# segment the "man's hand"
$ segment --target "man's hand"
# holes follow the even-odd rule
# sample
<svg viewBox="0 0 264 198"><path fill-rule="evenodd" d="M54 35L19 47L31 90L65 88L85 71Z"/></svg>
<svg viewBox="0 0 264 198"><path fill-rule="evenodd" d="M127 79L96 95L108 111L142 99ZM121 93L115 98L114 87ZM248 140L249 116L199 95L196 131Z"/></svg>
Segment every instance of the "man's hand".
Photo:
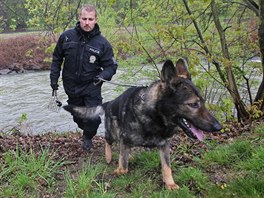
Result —
<svg viewBox="0 0 264 198"><path fill-rule="evenodd" d="M94 83L94 85L98 85L102 83L102 80L100 78L102 77L98 75L99 76L97 76L93 79Z"/></svg>

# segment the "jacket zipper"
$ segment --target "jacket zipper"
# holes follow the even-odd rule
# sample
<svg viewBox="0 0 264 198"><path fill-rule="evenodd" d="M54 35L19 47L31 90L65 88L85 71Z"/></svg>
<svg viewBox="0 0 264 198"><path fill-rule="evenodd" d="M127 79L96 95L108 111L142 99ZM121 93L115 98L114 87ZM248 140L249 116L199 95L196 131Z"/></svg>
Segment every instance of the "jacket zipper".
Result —
<svg viewBox="0 0 264 198"><path fill-rule="evenodd" d="M79 49L80 53L80 57L78 65L79 65L78 77L79 79L82 71L83 60L84 52L85 43L83 40L80 45L80 51ZM78 57L78 54L77 55Z"/></svg>

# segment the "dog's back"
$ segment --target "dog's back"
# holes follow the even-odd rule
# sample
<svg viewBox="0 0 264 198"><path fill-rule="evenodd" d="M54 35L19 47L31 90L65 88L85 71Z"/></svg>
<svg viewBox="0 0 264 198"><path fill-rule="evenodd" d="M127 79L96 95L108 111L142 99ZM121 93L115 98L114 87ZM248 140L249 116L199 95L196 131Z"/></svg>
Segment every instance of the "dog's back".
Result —
<svg viewBox="0 0 264 198"><path fill-rule="evenodd" d="M140 133L142 130L139 120L142 114L142 109L144 101L144 94L147 87L132 87L127 90L117 98L109 102L102 104L105 112L105 127L106 131L105 133L105 137L109 144L112 144L114 140L119 141L120 137L127 140L126 136Z"/></svg>

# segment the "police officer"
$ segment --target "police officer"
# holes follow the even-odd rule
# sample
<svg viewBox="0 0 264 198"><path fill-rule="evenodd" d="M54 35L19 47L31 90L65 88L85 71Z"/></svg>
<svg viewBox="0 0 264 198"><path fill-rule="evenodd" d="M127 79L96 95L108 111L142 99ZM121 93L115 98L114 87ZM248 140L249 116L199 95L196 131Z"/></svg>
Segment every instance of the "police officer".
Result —
<svg viewBox="0 0 264 198"><path fill-rule="evenodd" d="M62 70L63 87L68 97L67 103L71 105L84 106L94 106L102 104L101 87L103 82L102 82L97 78L101 78L107 80L111 80L112 76L116 73L117 65L114 56L111 44L101 34L99 26L97 23L97 12L94 6L90 5L85 5L80 9L79 20L74 28L67 30L61 34L54 50L50 73L50 84L53 90L58 90L58 80L60 76L61 68ZM88 150L92 149L92 138L96 135L98 127L101 122L100 118L92 120L84 120L73 116L73 119L77 124L79 128L83 129L83 149Z"/></svg>

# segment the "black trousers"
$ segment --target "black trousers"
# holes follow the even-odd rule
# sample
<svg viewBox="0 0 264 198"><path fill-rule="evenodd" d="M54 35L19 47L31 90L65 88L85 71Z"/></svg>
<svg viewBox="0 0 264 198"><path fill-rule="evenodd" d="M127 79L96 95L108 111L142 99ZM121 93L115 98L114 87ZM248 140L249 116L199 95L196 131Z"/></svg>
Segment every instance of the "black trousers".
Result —
<svg viewBox="0 0 264 198"><path fill-rule="evenodd" d="M97 131L98 128L101 122L101 120L100 118L96 119L82 119L75 116L73 116L73 119L76 124L77 122L78 127L82 129L83 129L83 134L84 138L89 139L91 139L96 135ZM88 95L78 96L69 96L68 94L68 101L67 101L69 105L84 106L90 107L95 106L102 104L102 98L100 94L99 95L87 94Z"/></svg>

